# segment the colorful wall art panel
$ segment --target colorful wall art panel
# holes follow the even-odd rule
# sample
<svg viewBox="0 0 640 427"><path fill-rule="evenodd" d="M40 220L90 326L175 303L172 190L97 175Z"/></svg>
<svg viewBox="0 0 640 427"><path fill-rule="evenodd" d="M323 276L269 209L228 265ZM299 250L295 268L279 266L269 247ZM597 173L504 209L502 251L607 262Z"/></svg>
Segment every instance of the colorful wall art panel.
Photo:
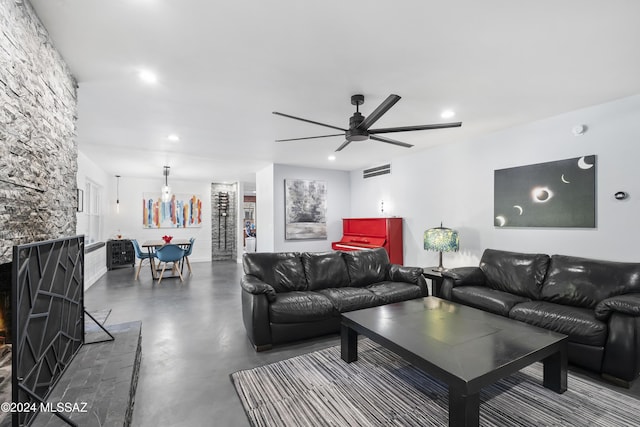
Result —
<svg viewBox="0 0 640 427"><path fill-rule="evenodd" d="M590 155L570 159L503 169L494 171L494 226L499 227L563 227L596 228L596 155Z"/></svg>
<svg viewBox="0 0 640 427"><path fill-rule="evenodd" d="M160 193L143 193L143 228L190 228L201 227L202 223L202 201L200 197L196 195L182 194L172 194L171 199L167 202L162 202Z"/></svg>
<svg viewBox="0 0 640 427"><path fill-rule="evenodd" d="M326 183L323 181L292 179L287 179L285 182L285 240L326 239L327 235L326 212Z"/></svg>

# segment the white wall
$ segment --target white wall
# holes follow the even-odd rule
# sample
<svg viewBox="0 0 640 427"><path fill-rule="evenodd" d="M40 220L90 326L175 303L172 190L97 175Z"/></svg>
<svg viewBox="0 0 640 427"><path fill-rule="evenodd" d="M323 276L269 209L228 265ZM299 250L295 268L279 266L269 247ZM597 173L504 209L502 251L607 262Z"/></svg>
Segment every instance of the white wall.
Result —
<svg viewBox="0 0 640 427"><path fill-rule="evenodd" d="M622 261L640 261L636 242L640 240L638 221L640 210L640 169L637 165L640 154L640 95L580 110L499 132L476 139L406 155L392 160L392 175L363 180L361 170L351 172L351 216L378 216L380 199L393 206L391 214L404 217L404 265L428 266L437 264L437 253L423 250L423 231L442 222L460 232L460 253L444 253L444 267L477 265L483 250L489 248L526 252L561 254ZM597 229L546 228L497 228L493 226L493 172L497 169L572 158L592 154L597 156L596 184L597 210ZM577 124L586 124L589 130L582 136L575 137L570 130ZM612 195L617 191L627 191L631 198L617 202Z"/></svg>
<svg viewBox="0 0 640 427"><path fill-rule="evenodd" d="M137 239L141 244L146 240L159 240L165 234L181 239L195 237L196 241L190 258L191 262L211 262L211 183L199 181L182 181L169 178L169 184L173 193L192 193L198 195L202 201L202 226L198 228L154 229L145 229L142 224L143 216L142 206L143 193L154 192L159 194L163 181L162 177L151 179L133 178L122 176L120 180L120 212L116 214L116 182L114 177L104 197L107 201L105 228L105 239L111 238L117 234L122 234L124 238Z"/></svg>
<svg viewBox="0 0 640 427"><path fill-rule="evenodd" d="M256 173L256 210L255 214L256 222L256 251L261 252L273 252L275 247L274 236L274 165L272 164Z"/></svg>
<svg viewBox="0 0 640 427"><path fill-rule="evenodd" d="M244 236L245 232L244 225L244 199L245 187L243 182L237 182L236 185L237 192L236 203L236 224L239 224L236 228L236 263L242 263L242 258L244 243Z"/></svg>
<svg viewBox="0 0 640 427"><path fill-rule="evenodd" d="M100 238L105 241L120 233L126 238L135 238L141 242L152 239L159 239L167 233L177 238L197 238L191 258L191 262L211 262L211 184L207 182L169 180L173 193L194 193L199 195L203 201L202 214L203 225L199 228L179 229L144 229L142 225L142 194L146 192L158 192L162 185L162 178L154 179L129 178L125 176L120 178L120 212L116 214L116 177L108 174L98 165L79 151L77 182L79 188L84 189L86 178L90 179L102 187L103 195L101 204L104 220ZM104 247L85 255L85 290L96 281L106 272L106 249ZM77 213L77 234L84 234L87 224L87 219L86 212Z"/></svg>
<svg viewBox="0 0 640 427"><path fill-rule="evenodd" d="M100 186L105 194L107 193L109 177L100 167L79 151L77 161L78 165L77 182L77 187L84 190L87 177L95 183ZM91 252L85 254L85 282L84 286L85 290L97 281L107 271L106 262L106 249L103 245L103 247ZM86 209L86 205L88 202L85 197L85 209L77 214L76 234L85 234L88 223ZM101 201L101 208L103 212L106 210L106 202L104 198ZM104 230L102 230L101 240L105 240Z"/></svg>
<svg viewBox="0 0 640 427"><path fill-rule="evenodd" d="M77 186L84 191L87 179L89 179L99 186L102 190L104 195L106 195L110 184L109 182L110 178L104 170L80 151L79 150L77 161L78 165L77 182ZM85 195L83 212L76 213L77 219L77 224L76 229L78 234L84 234L88 226L87 205L89 201L87 199L87 193ZM104 197L100 202L100 207L104 213L107 205ZM105 238L103 229L99 237L102 241Z"/></svg>
<svg viewBox="0 0 640 427"><path fill-rule="evenodd" d="M339 240L342 235L342 218L349 217L350 203L350 181L348 172L324 169L298 167L278 164L273 164L261 170L256 173L256 201L257 252L306 251L318 252L331 250L331 242ZM295 179L318 180L326 182L327 186L327 240L285 240L285 216L284 183L285 179Z"/></svg>
<svg viewBox="0 0 640 427"><path fill-rule="evenodd" d="M301 251L318 252L331 250L331 242L339 240L342 235L342 218L349 217L350 207L350 181L348 172L334 170L300 167L275 164L273 178L273 207L274 211L273 232L273 250L277 252L286 251ZM285 240L285 179L294 179L317 180L326 182L327 188L327 240ZM263 213L260 209L257 216L259 224L262 224L262 217ZM258 242L260 242L261 236L260 226L258 226ZM257 189L257 200L261 200L262 196Z"/></svg>

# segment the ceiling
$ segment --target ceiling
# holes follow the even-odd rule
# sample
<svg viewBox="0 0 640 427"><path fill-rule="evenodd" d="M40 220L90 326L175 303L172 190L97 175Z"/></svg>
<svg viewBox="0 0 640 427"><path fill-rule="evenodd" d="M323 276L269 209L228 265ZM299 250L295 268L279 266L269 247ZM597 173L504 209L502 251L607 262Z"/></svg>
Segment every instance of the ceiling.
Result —
<svg viewBox="0 0 640 427"><path fill-rule="evenodd" d="M332 0L314 1L284 0L259 1L151 0L30 0L79 84L77 139L80 150L113 175L162 178L162 165L170 165L172 178L220 181L255 181L255 172L272 163L355 171L440 144L451 143L569 111L640 93L640 3L636 0L578 0L550 1L470 0L444 1L423 0L369 1ZM366 116L392 92L403 97L374 127L392 127L462 120L462 128L392 134L392 138L416 145L409 149L372 141L353 143L340 153L333 152L345 139L337 137L282 143L273 140L336 133L330 129L273 115L277 111L346 128L355 107L350 104L351 94L365 94L365 103L359 110ZM159 78L156 85L143 84L137 76L141 69L153 70ZM446 120L439 116L444 109L455 109L456 117ZM180 142L168 141L168 134L179 134ZM326 158L335 153L335 162Z"/></svg>

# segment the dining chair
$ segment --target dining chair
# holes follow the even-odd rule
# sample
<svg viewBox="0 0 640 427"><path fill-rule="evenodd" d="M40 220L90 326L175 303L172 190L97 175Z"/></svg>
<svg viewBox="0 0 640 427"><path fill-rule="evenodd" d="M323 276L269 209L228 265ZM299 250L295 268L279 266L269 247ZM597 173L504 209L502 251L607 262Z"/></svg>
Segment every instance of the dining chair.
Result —
<svg viewBox="0 0 640 427"><path fill-rule="evenodd" d="M154 263L152 267L155 269L155 260L156 256L155 253L151 253L143 252L138 243L136 239L131 240L133 245L136 258L140 260L135 276L134 280L138 280L139 275L142 265L145 260L149 260L150 263Z"/></svg>
<svg viewBox="0 0 640 427"><path fill-rule="evenodd" d="M190 243L188 247L185 251L184 258L186 261L190 275L192 274L192 270L190 264L189 258L187 258L191 255L195 239L193 237L189 239Z"/></svg>
<svg viewBox="0 0 640 427"><path fill-rule="evenodd" d="M172 273L175 273L177 271L179 277L182 283L183 279L179 266L179 262L183 259L185 254L185 250L174 244L166 244L155 251L156 256L160 262L161 266L163 264L158 283L160 283L162 279L168 263L172 263Z"/></svg>

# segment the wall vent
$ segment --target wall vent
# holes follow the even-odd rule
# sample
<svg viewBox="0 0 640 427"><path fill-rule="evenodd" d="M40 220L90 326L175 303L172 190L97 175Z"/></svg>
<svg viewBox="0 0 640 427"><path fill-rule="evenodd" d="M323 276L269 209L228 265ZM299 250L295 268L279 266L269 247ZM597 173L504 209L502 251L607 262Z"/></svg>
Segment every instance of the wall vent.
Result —
<svg viewBox="0 0 640 427"><path fill-rule="evenodd" d="M381 175L390 174L391 172L391 164L386 164L384 165L367 169L366 168L363 172L363 177L364 179L373 177Z"/></svg>

